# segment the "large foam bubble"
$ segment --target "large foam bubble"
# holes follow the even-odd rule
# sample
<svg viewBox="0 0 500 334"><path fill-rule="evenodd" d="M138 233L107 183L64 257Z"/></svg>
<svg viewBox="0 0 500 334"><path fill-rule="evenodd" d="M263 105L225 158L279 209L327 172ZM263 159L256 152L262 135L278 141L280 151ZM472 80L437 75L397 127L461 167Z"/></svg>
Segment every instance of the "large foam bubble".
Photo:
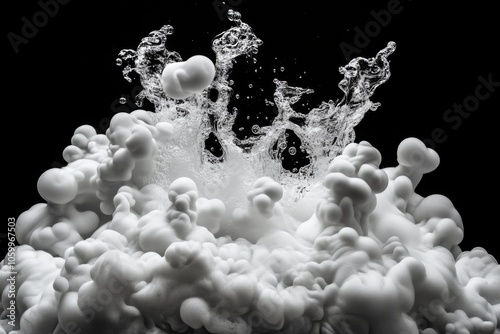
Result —
<svg viewBox="0 0 500 334"><path fill-rule="evenodd" d="M5 261L0 271L1 306L2 310L0 333L24 334L115 333L346 333L367 334L500 333L500 265L481 247L463 253L459 246L464 234L462 219L449 199L441 195L420 196L415 190L422 177L439 166L439 155L416 138L405 139L395 152L399 166L380 169L382 156L376 148L364 141L355 144L354 127L368 110L379 107L369 100L376 88L390 77L388 57L396 48L392 42L372 58L356 58L339 70L345 76L339 85L345 96L339 102L324 102L304 115L294 110L294 104L313 90L291 86L277 79L274 103L279 113L271 124L257 128L253 137L239 140L230 129L236 117L227 107L233 93L228 76L237 57L255 54L262 42L236 12L228 12L234 26L214 38L215 76L202 74L203 84L176 90L180 95L171 94L168 84L179 84L172 69L184 66L180 54L167 50L164 43L173 30L168 25L144 38L137 49L121 51L125 78L134 70L144 85L137 102L147 99L155 105L155 111L138 110L114 115L106 134L98 134L89 124L77 128L63 155L68 165L42 173L37 186L46 203L36 204L19 216L15 230L20 245L16 250L15 325L9 324L9 276L12 269ZM310 163L295 171L284 168L281 158L292 147L306 151ZM220 142L222 154L217 157L203 146L209 134ZM300 139L302 148L291 146L286 137L291 131ZM217 99L209 98L210 92L216 92Z"/></svg>

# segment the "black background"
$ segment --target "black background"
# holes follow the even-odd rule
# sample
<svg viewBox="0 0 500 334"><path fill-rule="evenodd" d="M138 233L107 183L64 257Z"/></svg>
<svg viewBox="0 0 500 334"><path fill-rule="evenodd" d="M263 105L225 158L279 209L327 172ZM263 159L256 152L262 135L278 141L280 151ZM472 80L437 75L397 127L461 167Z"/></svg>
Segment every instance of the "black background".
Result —
<svg viewBox="0 0 500 334"><path fill-rule="evenodd" d="M8 37L8 33L22 35L23 17L32 23L34 15L42 10L40 3L33 0L4 3L3 80L4 219L17 216L32 205L42 201L36 190L37 178L50 167L65 165L61 152L69 144L72 133L79 125L88 124L102 130L117 109L132 111L131 106L117 104L118 99L136 93L137 83L126 83L114 61L120 49L136 48L142 37L165 24L172 24L176 31L167 42L167 49L179 51L184 60L198 53L214 59L211 44L212 37L231 26L216 8L217 1L117 1L95 2L72 0L60 5L55 14L40 26L36 35L19 45L16 53ZM494 82L500 82L498 13L491 1L443 3L401 0L402 10L361 49L360 56L372 57L391 40L397 42L397 49L391 57L392 78L377 90L372 100L383 104L377 111L369 112L357 128L357 141L367 140L381 151L383 158L382 167L395 166L398 142L411 135L426 140L435 128L442 128L448 138L435 147L441 158L439 169L424 177L416 191L422 195L440 193L450 198L463 217L465 228L464 251L481 245L498 259L500 251L497 241L498 209L498 146L497 127L500 87L454 130L443 119L444 112L474 93L479 84L478 77L492 75ZM309 105L342 97L337 85L341 77L337 68L348 63L339 45L344 42L355 46L356 27L364 31L367 23L375 21L372 13L385 9L391 1L269 1L235 0L226 2L242 13L244 19L264 42L259 51L257 65L240 59L232 77L245 95L244 85L251 83L264 89L264 96L272 101L273 77L288 81L291 85L313 88L316 92ZM241 102L238 106L242 115L251 115L255 107ZM258 76L250 76L256 65L263 67ZM1 247L5 249L5 235Z"/></svg>

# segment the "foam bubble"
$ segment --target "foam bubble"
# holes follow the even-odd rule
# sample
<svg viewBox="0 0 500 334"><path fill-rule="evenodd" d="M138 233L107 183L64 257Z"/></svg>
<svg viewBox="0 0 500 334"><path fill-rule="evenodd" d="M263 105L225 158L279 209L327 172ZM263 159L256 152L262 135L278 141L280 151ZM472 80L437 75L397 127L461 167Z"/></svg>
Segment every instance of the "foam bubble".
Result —
<svg viewBox="0 0 500 334"><path fill-rule="evenodd" d="M200 92L208 87L214 78L215 74L215 68L211 60L204 56L196 55L183 62L170 63L166 65L162 73L161 80L162 86L165 93L168 96L175 99L184 99L195 93Z"/></svg>
<svg viewBox="0 0 500 334"><path fill-rule="evenodd" d="M40 177L37 184L38 191L40 194L46 201L58 204L64 204L73 200L76 196L78 190L77 181L74 176L63 169L53 168L43 173Z"/></svg>

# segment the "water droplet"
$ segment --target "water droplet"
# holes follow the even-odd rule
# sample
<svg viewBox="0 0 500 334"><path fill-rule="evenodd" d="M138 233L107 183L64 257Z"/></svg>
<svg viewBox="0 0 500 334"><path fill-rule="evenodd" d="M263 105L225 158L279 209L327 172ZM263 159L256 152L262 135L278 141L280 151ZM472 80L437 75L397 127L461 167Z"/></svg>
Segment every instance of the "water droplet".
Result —
<svg viewBox="0 0 500 334"><path fill-rule="evenodd" d="M256 124L252 126L252 129L251 129L254 134L258 134L260 130L260 126Z"/></svg>
<svg viewBox="0 0 500 334"><path fill-rule="evenodd" d="M264 99L266 100L264 101L266 106L274 106L274 102L267 100L269 99Z"/></svg>
<svg viewBox="0 0 500 334"><path fill-rule="evenodd" d="M281 67L280 70L282 72L284 72L285 68L283 67Z"/></svg>
<svg viewBox="0 0 500 334"><path fill-rule="evenodd" d="M239 93L238 95L237 93L235 96L236 99L239 99L240 97Z"/></svg>
<svg viewBox="0 0 500 334"><path fill-rule="evenodd" d="M115 61L115 62L117 66L121 66L123 62L121 58L117 58Z"/></svg>
<svg viewBox="0 0 500 334"><path fill-rule="evenodd" d="M169 25L164 25L161 30L167 35L172 35L174 33L174 29L173 26Z"/></svg>
<svg viewBox="0 0 500 334"><path fill-rule="evenodd" d="M297 153L297 149L296 148L292 146L292 147L289 148L288 151L290 155L295 155Z"/></svg>
<svg viewBox="0 0 500 334"><path fill-rule="evenodd" d="M238 12L231 9L229 9L227 13L227 16L230 21L240 21L241 17L241 14Z"/></svg>
<svg viewBox="0 0 500 334"><path fill-rule="evenodd" d="M376 102L374 103L370 106L370 110L373 111L377 110L377 108L381 106L381 103L380 102Z"/></svg>
<svg viewBox="0 0 500 334"><path fill-rule="evenodd" d="M287 145L287 142L285 141L281 141L278 145L280 149L284 149L282 150L286 149Z"/></svg>
<svg viewBox="0 0 500 334"><path fill-rule="evenodd" d="M124 97L122 97L119 99L119 103L121 104L125 104L127 101L128 100Z"/></svg>
<svg viewBox="0 0 500 334"><path fill-rule="evenodd" d="M214 151L214 147L210 147L210 151L214 152L212 151Z"/></svg>
<svg viewBox="0 0 500 334"><path fill-rule="evenodd" d="M249 88L253 88L253 85L251 84L248 85Z"/></svg>

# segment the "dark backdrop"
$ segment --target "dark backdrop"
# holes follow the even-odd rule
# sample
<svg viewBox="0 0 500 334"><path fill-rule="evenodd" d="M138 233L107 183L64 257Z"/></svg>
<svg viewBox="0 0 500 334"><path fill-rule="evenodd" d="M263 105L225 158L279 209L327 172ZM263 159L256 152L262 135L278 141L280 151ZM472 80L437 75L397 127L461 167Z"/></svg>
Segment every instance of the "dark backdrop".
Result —
<svg viewBox="0 0 500 334"><path fill-rule="evenodd" d="M136 47L142 37L165 24L172 24L176 30L167 43L168 49L178 51L184 59L196 54L204 54L214 59L210 46L213 36L231 26L222 13L230 6L242 13L244 19L264 42L257 56L259 65L264 66L259 77L245 76L251 64L236 68L232 78L239 83L249 82L263 87L267 98L272 99L273 77L288 81L291 85L313 88L317 94L308 102L312 105L340 97L338 66L346 64L348 58L360 55L370 57L392 40L397 43L397 50L391 57L392 78L377 90L372 100L383 103L377 111L368 113L357 129L357 140L367 140L382 152L384 167L396 165L396 146L406 137L413 136L434 141L442 162L438 169L425 177L417 189L421 195L440 193L450 198L461 214L465 225L464 250L480 245L500 259L500 248L496 241L498 218L498 145L497 114L499 107L500 83L497 11L489 1L457 2L448 5L414 0L388 1L259 1L251 0L215 1L186 1L181 0L84 2L75 0L46 1L24 0L4 3L3 72L4 152L4 219L17 216L32 205L41 201L36 190L37 178L47 169L64 164L61 153L77 127L85 123L101 129L116 110L118 98L133 96L135 84L126 83L114 62L120 49ZM489 95L482 100L476 98L476 90L481 83L479 77L495 82ZM447 109L469 102L467 114L447 114ZM240 107L242 114L252 112L251 108ZM443 115L454 116L453 121L443 119ZM2 235L2 251L5 251L5 235ZM36 22L35 30L26 27ZM479 92L485 96L488 91L483 88Z"/></svg>

